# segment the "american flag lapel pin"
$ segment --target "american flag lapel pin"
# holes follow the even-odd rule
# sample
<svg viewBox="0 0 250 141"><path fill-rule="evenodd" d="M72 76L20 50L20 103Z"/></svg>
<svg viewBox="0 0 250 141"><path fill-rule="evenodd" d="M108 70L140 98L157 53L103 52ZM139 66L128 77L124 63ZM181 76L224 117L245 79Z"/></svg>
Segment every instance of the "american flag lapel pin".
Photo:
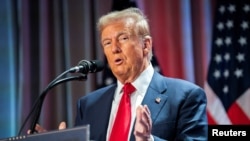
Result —
<svg viewBox="0 0 250 141"><path fill-rule="evenodd" d="M155 101L158 105L161 101L161 98L159 97L158 96L155 100Z"/></svg>

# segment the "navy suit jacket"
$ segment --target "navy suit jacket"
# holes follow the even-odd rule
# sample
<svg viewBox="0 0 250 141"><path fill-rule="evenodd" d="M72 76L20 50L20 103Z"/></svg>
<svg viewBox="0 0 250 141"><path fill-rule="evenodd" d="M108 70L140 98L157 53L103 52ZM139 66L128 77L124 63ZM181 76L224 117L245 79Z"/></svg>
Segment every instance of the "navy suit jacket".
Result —
<svg viewBox="0 0 250 141"><path fill-rule="evenodd" d="M207 124L206 107L206 96L204 92L201 88L194 84L184 80L165 77L156 72L154 74L142 103L142 105L147 104L151 112L152 124L152 130L151 134L153 135L155 141L172 140L207 140L208 128ZM79 99L77 106L76 126L85 125L90 125L90 139L97 141L105 141L108 126L112 103L112 102L117 84L115 84L102 88L92 92L85 96ZM135 139L133 133L131 135L130 141L134 141ZM157 98L160 99L160 103L156 101Z"/></svg>

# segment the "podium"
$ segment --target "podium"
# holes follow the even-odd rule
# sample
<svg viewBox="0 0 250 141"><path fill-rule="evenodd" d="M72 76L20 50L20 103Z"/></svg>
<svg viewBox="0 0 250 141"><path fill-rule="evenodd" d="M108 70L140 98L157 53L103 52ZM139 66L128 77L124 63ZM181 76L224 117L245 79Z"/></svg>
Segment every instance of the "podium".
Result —
<svg viewBox="0 0 250 141"><path fill-rule="evenodd" d="M28 135L19 136L11 137L4 139L0 139L0 141L89 141L90 135L90 131L89 131L90 126L88 125L83 125L85 126L80 126L66 129L60 130L51 131L40 133L39 133Z"/></svg>

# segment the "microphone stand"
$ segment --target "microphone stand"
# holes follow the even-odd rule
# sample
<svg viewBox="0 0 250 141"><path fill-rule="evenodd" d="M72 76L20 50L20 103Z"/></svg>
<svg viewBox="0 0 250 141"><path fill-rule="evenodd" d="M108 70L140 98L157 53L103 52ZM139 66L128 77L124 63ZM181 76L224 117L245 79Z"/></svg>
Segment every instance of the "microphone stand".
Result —
<svg viewBox="0 0 250 141"><path fill-rule="evenodd" d="M30 127L31 132L29 133L33 134L35 131L36 124L37 124L39 119L43 103L44 100L49 90L53 88L55 86L62 83L69 81L77 80L82 81L87 80L87 75L85 74L78 76L73 76L61 79L60 78L64 75L70 72L72 72L72 70L71 69L64 72L57 77L51 82L49 84L46 89L42 92L36 100L34 105L31 111L26 118L19 132L19 137L21 134L21 132L26 124L28 120L35 111L35 114L31 124L31 129Z"/></svg>

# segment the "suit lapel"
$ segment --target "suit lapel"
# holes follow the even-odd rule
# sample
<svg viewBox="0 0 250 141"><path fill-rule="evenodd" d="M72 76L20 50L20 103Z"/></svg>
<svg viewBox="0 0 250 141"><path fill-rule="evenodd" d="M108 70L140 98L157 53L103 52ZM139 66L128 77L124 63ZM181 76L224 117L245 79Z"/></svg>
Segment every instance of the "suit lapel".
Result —
<svg viewBox="0 0 250 141"><path fill-rule="evenodd" d="M163 77L156 72L155 72L149 86L146 94L142 102L142 105L147 105L149 107L151 114L152 121L154 124L155 119L156 119L158 114L162 108L160 107L164 106L167 100L167 84L163 82Z"/></svg>
<svg viewBox="0 0 250 141"><path fill-rule="evenodd" d="M102 141L102 139L106 139L106 136L109 122L109 118L111 110L112 102L116 86L117 85L111 85L111 86L107 88L103 94L102 96L101 92L100 90L98 101L94 104L96 104L95 109L91 110L93 111L93 115L91 116L93 123L91 124L95 125L90 128L93 136L97 137L97 139L95 140ZM98 115L97 116L95 111L98 111ZM94 135L95 134L97 135Z"/></svg>
<svg viewBox="0 0 250 141"><path fill-rule="evenodd" d="M142 105L147 105L149 108L151 113L152 123L153 124L162 108L166 103L167 99L167 85L163 79L165 78L159 74L160 73L154 72L154 74L147 91L144 98L142 102ZM130 141L135 141L135 137L132 132L130 139ZM134 127L133 125L133 130L131 131L134 131ZM135 126L135 123L134 124Z"/></svg>

